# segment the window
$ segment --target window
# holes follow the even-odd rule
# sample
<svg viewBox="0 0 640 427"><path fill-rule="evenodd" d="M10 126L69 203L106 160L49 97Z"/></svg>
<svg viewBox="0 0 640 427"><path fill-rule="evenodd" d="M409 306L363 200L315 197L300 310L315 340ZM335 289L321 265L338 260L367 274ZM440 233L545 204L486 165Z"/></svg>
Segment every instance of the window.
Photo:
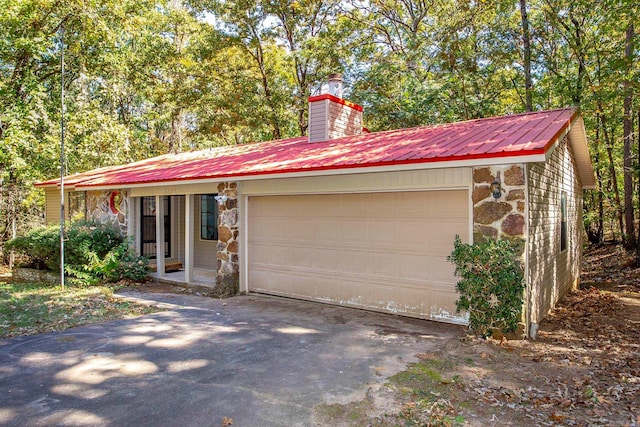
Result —
<svg viewBox="0 0 640 427"><path fill-rule="evenodd" d="M560 247L561 251L567 250L567 213L566 192L563 191L561 194L561 219L560 242Z"/></svg>
<svg viewBox="0 0 640 427"><path fill-rule="evenodd" d="M200 238L203 240L218 240L218 225L217 227L218 211L217 202L215 199L215 194L200 195L200 225L201 231Z"/></svg>
<svg viewBox="0 0 640 427"><path fill-rule="evenodd" d="M156 259L156 252L157 248L156 241L156 204L155 196L141 197L141 212L140 219L141 227L140 231L141 237L140 242L141 248L140 252L143 256L147 256L151 259ZM168 195L161 198L164 209L164 240L165 257L170 257L170 238L171 234L170 219L170 199Z"/></svg>

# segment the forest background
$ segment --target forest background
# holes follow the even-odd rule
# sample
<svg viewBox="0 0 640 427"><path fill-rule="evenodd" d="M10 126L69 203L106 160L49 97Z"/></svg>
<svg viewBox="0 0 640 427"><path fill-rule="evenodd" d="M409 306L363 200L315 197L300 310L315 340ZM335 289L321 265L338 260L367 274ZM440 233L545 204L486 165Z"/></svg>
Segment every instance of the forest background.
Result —
<svg viewBox="0 0 640 427"><path fill-rule="evenodd" d="M44 195L32 183L59 175L61 122L61 48L65 53L65 174L134 161L166 153L304 135L307 128L307 97L317 93L329 73L344 73L347 99L364 106L366 128L375 131L570 106L578 107L584 118L598 187L586 193L584 206L585 230L591 244L614 238L631 250L640 247L636 219L639 213L640 71L638 34L640 5L638 1L534 0L299 0L0 0L0 262L8 256L1 251L5 241L43 223Z"/></svg>

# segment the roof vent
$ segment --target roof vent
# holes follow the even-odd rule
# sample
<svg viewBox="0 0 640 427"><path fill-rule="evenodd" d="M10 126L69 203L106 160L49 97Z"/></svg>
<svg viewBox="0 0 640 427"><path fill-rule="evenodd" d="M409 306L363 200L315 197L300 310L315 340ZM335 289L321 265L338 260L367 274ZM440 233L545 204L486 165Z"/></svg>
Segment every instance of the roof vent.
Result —
<svg viewBox="0 0 640 427"><path fill-rule="evenodd" d="M343 89L343 81L342 74L336 73L328 76L328 93L310 97L309 100L309 124L308 128L309 142L320 142L348 136L358 135L362 133L362 116L363 110L361 106L342 99Z"/></svg>

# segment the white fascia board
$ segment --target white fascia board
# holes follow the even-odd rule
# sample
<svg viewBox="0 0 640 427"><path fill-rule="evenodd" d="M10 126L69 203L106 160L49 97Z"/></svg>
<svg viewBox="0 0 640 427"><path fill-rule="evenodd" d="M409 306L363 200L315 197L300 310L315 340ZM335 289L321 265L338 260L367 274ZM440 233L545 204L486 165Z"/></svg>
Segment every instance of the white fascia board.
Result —
<svg viewBox="0 0 640 427"><path fill-rule="evenodd" d="M116 188L123 189L172 185L181 185L215 183L226 181L241 181L267 179L288 178L335 175L342 175L366 173L436 169L464 167L472 167L529 163L546 161L545 154L533 154L535 155L519 156L497 157L478 159L404 164L397 165L332 169L309 171L301 171L281 173L266 173L251 175L225 176L200 179L178 180L145 183L95 186L85 186L78 184L75 188L83 190L107 190Z"/></svg>

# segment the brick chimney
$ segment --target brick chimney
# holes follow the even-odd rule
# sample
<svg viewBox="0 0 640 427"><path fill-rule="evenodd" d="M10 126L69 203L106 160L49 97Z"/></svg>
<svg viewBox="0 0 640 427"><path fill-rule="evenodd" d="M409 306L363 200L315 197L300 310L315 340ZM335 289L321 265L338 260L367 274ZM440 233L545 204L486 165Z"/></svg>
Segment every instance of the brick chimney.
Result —
<svg viewBox="0 0 640 427"><path fill-rule="evenodd" d="M308 128L309 142L321 142L347 136L358 135L362 133L362 120L363 108L358 105L342 99L343 81L341 74L330 74L328 80L329 93L313 96L309 98L309 124Z"/></svg>

